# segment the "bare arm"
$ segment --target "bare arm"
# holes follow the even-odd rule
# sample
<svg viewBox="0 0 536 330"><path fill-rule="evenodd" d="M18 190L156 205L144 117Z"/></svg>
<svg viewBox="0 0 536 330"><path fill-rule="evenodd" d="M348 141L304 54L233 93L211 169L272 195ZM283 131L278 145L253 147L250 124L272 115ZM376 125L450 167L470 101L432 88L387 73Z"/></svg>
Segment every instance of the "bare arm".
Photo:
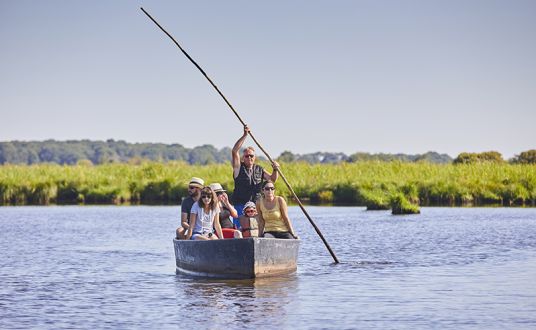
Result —
<svg viewBox="0 0 536 330"><path fill-rule="evenodd" d="M280 166L275 160L272 164L272 168L273 170L271 174L269 174L265 169L263 174L265 180L270 180L275 183L279 175L279 174L278 170Z"/></svg>
<svg viewBox="0 0 536 330"><path fill-rule="evenodd" d="M195 228L195 226L197 218L197 214L193 213L191 213L190 218L190 231L189 229L185 239L188 240L190 239L193 233L193 228Z"/></svg>
<svg viewBox="0 0 536 330"><path fill-rule="evenodd" d="M238 212L230 202L226 193L224 193L219 196L219 199L225 206L230 212L231 217L236 218L238 217Z"/></svg>
<svg viewBox="0 0 536 330"><path fill-rule="evenodd" d="M258 229L259 237L263 236L264 232L265 223L264 219L262 215L262 212L258 212L258 218L257 216L258 225ZM260 202L259 200L256 204L256 206L257 210L261 210L260 207Z"/></svg>
<svg viewBox="0 0 536 330"><path fill-rule="evenodd" d="M219 219L219 212L216 212L214 216L213 222L215 227L218 238L224 239L223 234L221 226Z"/></svg>
<svg viewBox="0 0 536 330"><path fill-rule="evenodd" d="M233 170L233 177L235 178L238 176L241 162L239 153L242 146L250 130L248 126L246 125L245 124L243 135L238 139L233 147L232 152L232 161L231 159Z"/></svg>
<svg viewBox="0 0 536 330"><path fill-rule="evenodd" d="M288 216L288 208L286 202L283 197L278 196L280 206L281 216L284 222L287 226L291 235L295 237L297 237L295 234L295 233L290 220Z"/></svg>
<svg viewBox="0 0 536 330"><path fill-rule="evenodd" d="M182 227L186 229L187 227L188 229L188 214L184 212L181 212L181 223Z"/></svg>

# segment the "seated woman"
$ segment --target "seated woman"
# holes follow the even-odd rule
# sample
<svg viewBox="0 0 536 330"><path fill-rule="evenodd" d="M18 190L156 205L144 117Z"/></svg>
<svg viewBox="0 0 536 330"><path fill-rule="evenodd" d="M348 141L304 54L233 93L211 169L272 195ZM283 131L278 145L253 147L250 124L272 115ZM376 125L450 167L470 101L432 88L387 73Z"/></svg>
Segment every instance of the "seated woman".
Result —
<svg viewBox="0 0 536 330"><path fill-rule="evenodd" d="M275 196L275 187L272 181L268 180L263 183L262 190L263 198L257 201L256 208L260 210L258 218L259 222L259 232L263 238L277 238L288 239L297 238L294 232L292 225L288 216L288 209L285 200L280 196Z"/></svg>
<svg viewBox="0 0 536 330"><path fill-rule="evenodd" d="M243 215L241 215L239 219L241 227L241 231L244 238L251 237L258 237L258 229L257 212L255 203L250 201L245 204L243 210Z"/></svg>
<svg viewBox="0 0 536 330"><path fill-rule="evenodd" d="M210 187L204 187L201 191L201 196L198 202L194 203L191 210L190 221L190 226L191 230L189 230L186 239L199 240L219 239L214 234L214 227L219 238L223 236L219 220L219 212L218 201L216 195Z"/></svg>
<svg viewBox="0 0 536 330"><path fill-rule="evenodd" d="M211 183L210 187L216 194L218 201L218 205L220 209L219 218L219 222L222 229L223 238L242 238L242 235L240 231L236 229L233 223L232 218L238 217L238 213L229 200L228 196L220 183Z"/></svg>

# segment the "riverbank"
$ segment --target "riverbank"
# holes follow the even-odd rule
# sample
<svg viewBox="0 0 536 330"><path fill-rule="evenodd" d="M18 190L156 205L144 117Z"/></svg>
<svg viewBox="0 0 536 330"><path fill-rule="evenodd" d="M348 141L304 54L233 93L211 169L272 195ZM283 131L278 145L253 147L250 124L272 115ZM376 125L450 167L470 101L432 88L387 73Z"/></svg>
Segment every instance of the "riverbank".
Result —
<svg viewBox="0 0 536 330"><path fill-rule="evenodd" d="M360 162L331 165L313 165L302 163L282 164L282 170L298 196L313 204L340 204L366 206L370 209L390 209L393 199L402 196L414 205L450 205L478 206L491 205L516 206L536 206L536 165L482 163L478 164L444 165L425 163L381 162ZM207 183L219 182L232 192L233 186L230 165L224 164L201 166L193 166L180 162L170 163L120 164L63 166L52 164L23 166L19 165L0 165L0 205L96 204L177 204L185 196L188 179L193 176L202 177ZM276 184L278 194L290 199L290 193L281 179Z"/></svg>

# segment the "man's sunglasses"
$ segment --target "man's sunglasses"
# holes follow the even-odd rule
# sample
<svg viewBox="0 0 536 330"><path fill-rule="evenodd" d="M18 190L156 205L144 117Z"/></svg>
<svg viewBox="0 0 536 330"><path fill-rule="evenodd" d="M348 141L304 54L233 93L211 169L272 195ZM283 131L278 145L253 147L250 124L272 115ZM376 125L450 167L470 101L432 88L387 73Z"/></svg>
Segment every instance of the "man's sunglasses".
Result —
<svg viewBox="0 0 536 330"><path fill-rule="evenodd" d="M254 158L255 156L256 155L249 154L248 155L244 155L244 157L249 158Z"/></svg>

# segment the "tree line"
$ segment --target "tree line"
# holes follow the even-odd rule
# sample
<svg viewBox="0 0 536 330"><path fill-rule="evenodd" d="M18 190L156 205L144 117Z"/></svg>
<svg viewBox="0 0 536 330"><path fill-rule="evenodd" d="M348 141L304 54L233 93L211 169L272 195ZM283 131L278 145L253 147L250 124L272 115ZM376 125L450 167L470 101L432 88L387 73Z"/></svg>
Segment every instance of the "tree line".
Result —
<svg viewBox="0 0 536 330"><path fill-rule="evenodd" d="M190 164L203 165L227 162L231 159L231 148L218 149L211 145L204 145L193 148L187 148L179 144L147 143L131 143L110 139L106 141L75 140L67 141L58 141L54 140L23 142L19 141L0 142L0 164L22 164L53 163L71 165L82 163L102 164L115 163L137 163L146 160L159 162L182 161Z"/></svg>
<svg viewBox="0 0 536 330"><path fill-rule="evenodd" d="M23 142L25 141L16 141L0 142L0 165L7 164L22 164L55 163L65 165L73 165L81 163L101 164L116 163L140 163L147 160L159 162L182 161L191 165L205 165L229 162L231 157L231 149L227 147L218 149L211 145L205 145L189 148L179 144L147 143L132 143L110 139L106 141L79 140L61 141L52 140ZM324 164L351 163L367 161L376 161L425 162L441 164L463 164L483 162L506 162L500 153L493 151L478 153L462 153L453 159L448 155L430 151L426 153L413 155L399 153L397 154L356 152L350 155L333 152L319 152L304 154L296 154L289 151L285 151L276 159L281 162L303 162L313 164ZM512 163L531 164L536 164L536 150L527 150L507 161Z"/></svg>
<svg viewBox="0 0 536 330"><path fill-rule="evenodd" d="M486 162L497 163L502 163L506 162L503 158L501 154L495 151L487 151L489 152L475 153L460 153L453 161L454 164L470 164ZM510 163L517 164L536 164L536 149L526 151L522 152L518 155L509 160Z"/></svg>

